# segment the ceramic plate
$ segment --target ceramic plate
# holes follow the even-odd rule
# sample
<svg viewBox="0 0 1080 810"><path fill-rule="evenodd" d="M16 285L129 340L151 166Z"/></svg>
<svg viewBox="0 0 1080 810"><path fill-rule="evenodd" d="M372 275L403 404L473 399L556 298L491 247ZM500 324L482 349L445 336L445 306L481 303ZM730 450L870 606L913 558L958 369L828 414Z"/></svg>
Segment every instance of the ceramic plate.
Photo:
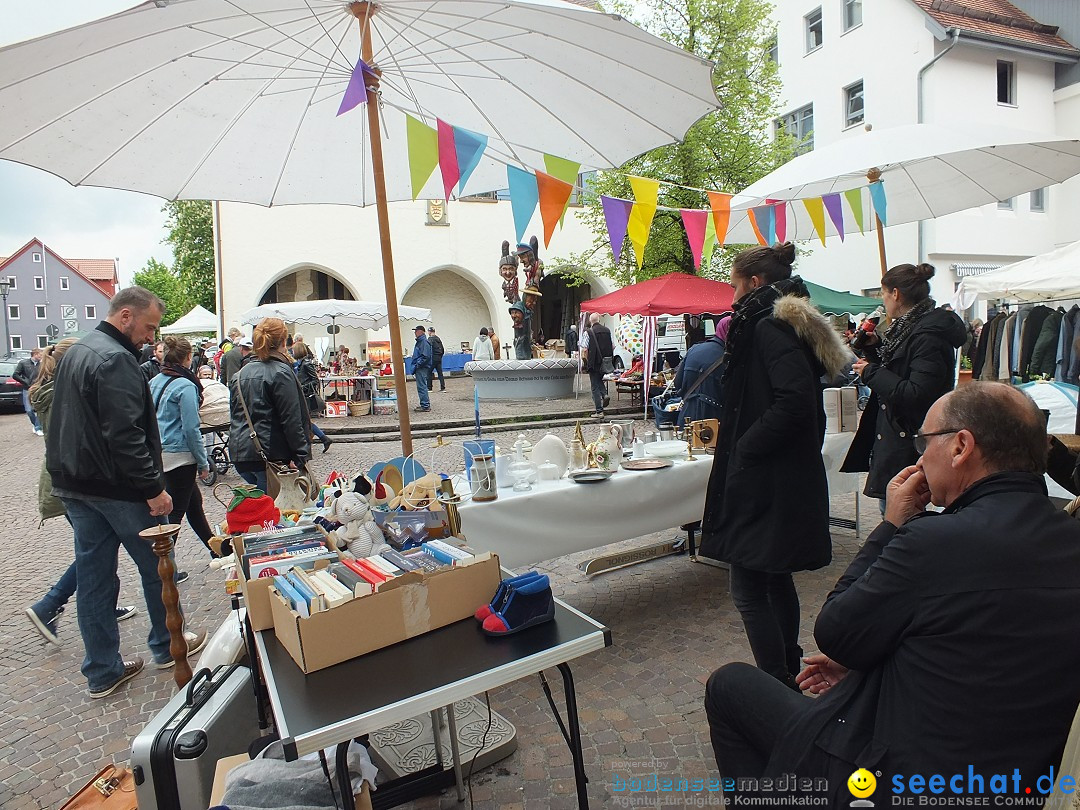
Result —
<svg viewBox="0 0 1080 810"><path fill-rule="evenodd" d="M638 458L632 459L624 460L621 465L624 469L631 470L653 470L673 466L673 461L669 458Z"/></svg>
<svg viewBox="0 0 1080 810"><path fill-rule="evenodd" d="M569 473L569 477L576 483L592 483L604 481L611 477L615 470L588 469Z"/></svg>
<svg viewBox="0 0 1080 810"><path fill-rule="evenodd" d="M659 441L646 444L645 449L646 454L655 457L674 458L686 456L688 448L687 442L680 440L669 440L667 441Z"/></svg>

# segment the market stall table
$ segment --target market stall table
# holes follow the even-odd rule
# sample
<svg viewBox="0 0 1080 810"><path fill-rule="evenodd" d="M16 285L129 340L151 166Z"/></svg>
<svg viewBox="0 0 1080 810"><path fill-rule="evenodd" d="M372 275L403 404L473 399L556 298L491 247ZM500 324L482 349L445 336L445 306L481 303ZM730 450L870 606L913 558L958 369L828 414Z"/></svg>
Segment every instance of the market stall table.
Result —
<svg viewBox="0 0 1080 810"><path fill-rule="evenodd" d="M319 377L322 387L323 398L326 399L326 388L328 384L333 387L335 393L339 393L339 386L345 383L346 400L355 400L354 394L358 386L367 389L367 399L372 399L375 390L377 377L370 375L366 376L350 375L328 375Z"/></svg>
<svg viewBox="0 0 1080 810"><path fill-rule="evenodd" d="M290 761L332 745L338 745L338 763L343 762L349 741L423 713L450 707L458 701L556 666L562 674L566 696L568 739L574 767L579 809L588 807L574 682L568 661L611 645L610 630L556 598L555 620L508 637L494 638L485 635L471 618L310 674L305 675L271 631L255 633L255 649L286 759ZM375 807L387 807L421 794L382 786L372 796ZM449 786L451 773L439 768L437 773L421 772L417 781L433 789ZM353 810L347 775L342 770L344 810ZM460 762L455 762L455 773L460 779Z"/></svg>

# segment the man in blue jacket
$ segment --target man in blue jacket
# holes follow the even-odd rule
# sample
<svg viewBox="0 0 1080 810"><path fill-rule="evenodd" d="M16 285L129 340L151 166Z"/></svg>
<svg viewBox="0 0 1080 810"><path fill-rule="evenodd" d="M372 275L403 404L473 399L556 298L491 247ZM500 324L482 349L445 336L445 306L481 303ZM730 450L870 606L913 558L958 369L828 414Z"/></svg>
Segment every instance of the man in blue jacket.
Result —
<svg viewBox="0 0 1080 810"><path fill-rule="evenodd" d="M419 400L419 405L414 410L421 412L427 412L431 410L429 396L433 363L433 353L431 344L426 335L425 327L417 325L414 330L416 340L412 354L413 368Z"/></svg>

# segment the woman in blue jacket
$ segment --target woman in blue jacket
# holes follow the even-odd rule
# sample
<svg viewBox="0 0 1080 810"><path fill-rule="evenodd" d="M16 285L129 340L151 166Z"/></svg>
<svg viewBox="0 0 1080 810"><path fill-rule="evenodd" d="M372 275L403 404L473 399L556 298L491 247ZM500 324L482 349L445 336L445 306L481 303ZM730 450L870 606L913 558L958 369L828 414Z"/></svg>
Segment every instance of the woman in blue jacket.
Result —
<svg viewBox="0 0 1080 810"><path fill-rule="evenodd" d="M191 370L192 348L187 339L169 336L165 340L165 355L161 372L150 381L150 388L157 415L162 445L162 458L166 489L174 502L168 523L179 524L185 514L190 525L213 557L209 544L212 533L203 509L203 504L196 477L206 480L209 472L209 464L200 428L199 408L202 400L202 388ZM177 575L178 583L186 578L186 572Z"/></svg>

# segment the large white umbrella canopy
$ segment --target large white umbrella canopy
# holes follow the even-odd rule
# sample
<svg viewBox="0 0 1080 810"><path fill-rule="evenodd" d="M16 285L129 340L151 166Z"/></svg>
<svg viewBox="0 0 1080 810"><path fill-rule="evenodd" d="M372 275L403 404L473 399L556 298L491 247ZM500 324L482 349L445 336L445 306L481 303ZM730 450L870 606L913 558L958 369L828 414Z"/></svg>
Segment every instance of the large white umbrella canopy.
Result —
<svg viewBox="0 0 1080 810"><path fill-rule="evenodd" d="M210 312L200 305L196 305L193 309L168 326L160 328L161 334L177 334L181 335L217 331L219 324L218 316Z"/></svg>
<svg viewBox="0 0 1080 810"><path fill-rule="evenodd" d="M94 22L0 50L0 108L13 113L0 117L0 157L45 169L75 184L130 189L168 198L240 201L268 205L303 203L371 204L376 201L364 111L336 115L360 49L359 27L346 2L328 0L156 0ZM505 163L544 170L544 152L595 168L614 167L651 148L678 140L695 120L717 108L710 63L642 31L624 19L558 0L382 0L370 21L374 62L380 69L387 200L412 199L404 112L435 126L436 119L489 136L489 149L463 191L467 194L507 187ZM444 193L437 169L418 196L435 199Z"/></svg>
<svg viewBox="0 0 1080 810"><path fill-rule="evenodd" d="M277 303L261 305L243 313L240 318L241 323L254 325L266 318L278 318L288 323L296 323L345 326L366 329L379 329L390 323L386 303L333 299ZM431 321L430 309L406 306L398 306L399 320Z"/></svg>
<svg viewBox="0 0 1080 810"><path fill-rule="evenodd" d="M1050 252L1007 265L981 275L965 277L957 292L957 298L969 306L976 298L989 299L1001 298L1032 302L1062 299L1080 299L1080 242L1075 242Z"/></svg>
<svg viewBox="0 0 1080 810"><path fill-rule="evenodd" d="M767 199L800 200L867 186L869 169L879 169L887 200L886 225L903 224L937 217L1012 197L1060 182L1080 173L1080 139L1063 139L1058 136L989 127L967 128L917 124L855 134L793 159L742 191L737 201L739 209L762 205ZM787 240L807 240L817 237L808 214L800 202L787 207ZM733 216L728 240L753 242L755 237L744 212ZM868 194L864 193L864 224L869 232L873 226L873 211ZM844 200L844 217L847 233L857 229ZM826 235L835 235L837 231L826 215Z"/></svg>

